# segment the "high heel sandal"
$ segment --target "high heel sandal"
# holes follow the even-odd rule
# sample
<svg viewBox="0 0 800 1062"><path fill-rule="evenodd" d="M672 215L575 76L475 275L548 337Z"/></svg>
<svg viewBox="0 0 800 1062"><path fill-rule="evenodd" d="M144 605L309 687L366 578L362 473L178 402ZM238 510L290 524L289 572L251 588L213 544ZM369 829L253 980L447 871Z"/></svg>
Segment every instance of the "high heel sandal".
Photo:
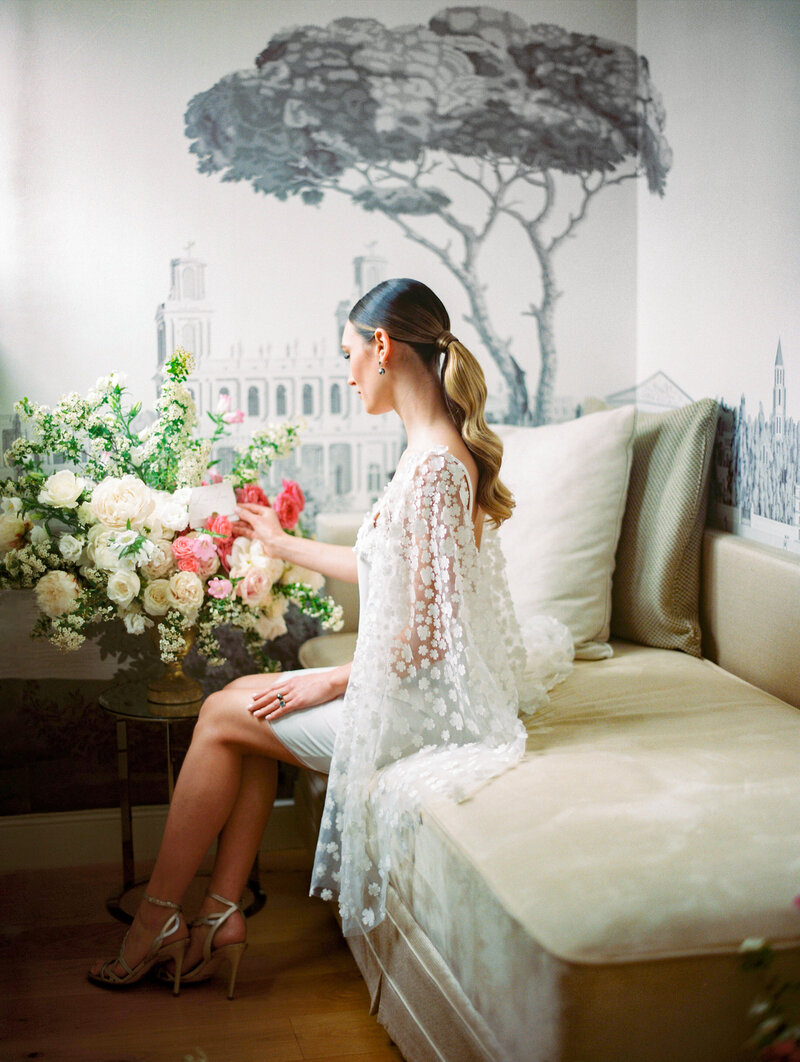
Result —
<svg viewBox="0 0 800 1062"><path fill-rule="evenodd" d="M96 974L89 970L88 977L92 982L108 988L121 988L135 984L145 976L152 967L170 960L174 961L173 994L178 995L180 989L183 959L189 944L188 936L164 945L165 938L176 932L180 927L181 905L145 894L144 898L151 904L172 909L175 913L170 916L165 924L153 940L145 957L133 968L126 961L123 954L130 930L126 932L120 952L117 958L105 961ZM120 975L115 973L113 967L118 964L124 968L126 974Z"/></svg>
<svg viewBox="0 0 800 1062"><path fill-rule="evenodd" d="M226 961L230 966L227 998L232 1000L240 961L247 947L246 941L224 945L212 951L214 935L232 914L243 909L242 904L232 902L213 892L209 892L208 896L225 905L227 909L222 912L215 912L194 920L190 924L191 928L207 925L211 927L203 943L203 957L197 965L182 975L182 984L199 983L209 980L215 971ZM160 980L172 982L173 974L162 967L157 975Z"/></svg>

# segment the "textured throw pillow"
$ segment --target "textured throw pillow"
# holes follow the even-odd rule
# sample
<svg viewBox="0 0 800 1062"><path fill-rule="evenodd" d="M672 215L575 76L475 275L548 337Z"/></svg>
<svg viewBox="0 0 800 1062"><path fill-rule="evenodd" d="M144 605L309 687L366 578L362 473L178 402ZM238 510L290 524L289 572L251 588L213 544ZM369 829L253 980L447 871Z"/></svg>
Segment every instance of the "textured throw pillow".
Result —
<svg viewBox="0 0 800 1062"><path fill-rule="evenodd" d="M504 523L499 531L508 566L511 594L520 624L535 614L552 614L571 630L578 658L597 659L612 655L608 644L614 559L623 516L632 455L635 414L633 405L614 410L599 412L561 424L532 428L503 425L496 427L505 447L500 477L515 496L516 506L512 518Z"/></svg>
<svg viewBox="0 0 800 1062"><path fill-rule="evenodd" d="M701 634L699 622L699 586L701 550L707 503L708 478L718 415L717 402L707 398L664 414L638 414L633 459L626 510L616 557L617 574L613 589L612 631L613 635L657 648L679 649L696 656L701 656Z"/></svg>

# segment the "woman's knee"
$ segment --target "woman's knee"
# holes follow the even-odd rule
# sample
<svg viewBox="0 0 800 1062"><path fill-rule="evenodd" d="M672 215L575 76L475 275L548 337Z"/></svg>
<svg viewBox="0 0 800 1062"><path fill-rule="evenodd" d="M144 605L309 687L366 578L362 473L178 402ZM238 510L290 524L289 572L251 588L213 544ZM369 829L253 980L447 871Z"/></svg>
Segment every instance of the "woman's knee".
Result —
<svg viewBox="0 0 800 1062"><path fill-rule="evenodd" d="M211 735L222 738L231 733L235 722L237 722L242 709L237 702L241 700L241 694L234 700L227 692L227 687L206 697L195 724L194 737Z"/></svg>

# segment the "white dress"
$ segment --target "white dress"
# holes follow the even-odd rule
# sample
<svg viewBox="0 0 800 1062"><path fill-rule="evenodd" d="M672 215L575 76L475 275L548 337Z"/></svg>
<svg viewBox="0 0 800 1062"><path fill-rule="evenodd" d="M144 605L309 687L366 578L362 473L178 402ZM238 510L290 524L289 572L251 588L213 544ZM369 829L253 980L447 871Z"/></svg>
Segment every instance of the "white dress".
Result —
<svg viewBox="0 0 800 1062"><path fill-rule="evenodd" d="M360 602L359 635L347 690L341 699L278 719L273 726L277 737L307 765L330 772L310 894L338 900L345 935L372 928L384 918L392 848L400 842L411 857L422 799L432 794L462 801L488 780L517 763L525 752L526 732L517 711L530 711L547 701L546 691L571 669L572 641L567 629L548 616L525 628L525 646L510 600L504 559L495 529L484 527L480 552L475 544L471 479L464 464L443 445L420 451L406 451L392 480L362 524L356 540ZM314 733L317 752L309 752L309 735Z"/></svg>

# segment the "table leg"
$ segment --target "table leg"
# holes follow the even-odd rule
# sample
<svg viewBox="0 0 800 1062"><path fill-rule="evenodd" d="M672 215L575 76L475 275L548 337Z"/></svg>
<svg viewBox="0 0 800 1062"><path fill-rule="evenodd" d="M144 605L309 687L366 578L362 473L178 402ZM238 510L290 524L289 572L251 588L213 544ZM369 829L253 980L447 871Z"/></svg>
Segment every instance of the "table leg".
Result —
<svg viewBox="0 0 800 1062"><path fill-rule="evenodd" d="M118 772L120 788L120 802L122 849L123 879L123 891L133 885L135 880L135 863L133 845L131 801L130 800L127 725L125 719L117 719L117 750Z"/></svg>

